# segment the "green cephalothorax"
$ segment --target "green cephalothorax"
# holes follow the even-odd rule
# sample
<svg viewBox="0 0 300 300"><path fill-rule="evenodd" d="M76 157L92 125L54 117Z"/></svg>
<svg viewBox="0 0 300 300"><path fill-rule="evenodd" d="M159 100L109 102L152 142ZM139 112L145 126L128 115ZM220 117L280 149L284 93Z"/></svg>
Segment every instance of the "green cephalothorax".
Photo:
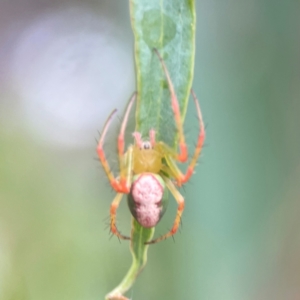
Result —
<svg viewBox="0 0 300 300"><path fill-rule="evenodd" d="M128 201L128 205L131 212L134 217L143 227L150 228L156 226L165 212L168 204L168 191L166 188L165 183L161 176L157 174L151 173L143 173L134 176L133 179L130 192L127 197Z"/></svg>

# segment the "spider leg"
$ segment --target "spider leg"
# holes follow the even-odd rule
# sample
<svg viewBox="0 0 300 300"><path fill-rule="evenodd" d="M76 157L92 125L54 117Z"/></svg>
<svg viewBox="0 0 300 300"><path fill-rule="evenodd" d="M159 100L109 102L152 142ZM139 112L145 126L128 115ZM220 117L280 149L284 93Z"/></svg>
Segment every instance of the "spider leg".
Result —
<svg viewBox="0 0 300 300"><path fill-rule="evenodd" d="M115 235L119 238L121 239L130 240L130 237L125 236L121 234L117 228L116 221L116 216L117 210L122 199L123 194L118 192L110 206L110 227L111 233Z"/></svg>
<svg viewBox="0 0 300 300"><path fill-rule="evenodd" d="M118 150L120 174L120 185L122 189L123 189L125 193L129 193L129 185L127 185L128 181L126 177L126 169L124 157L124 151L125 143L124 136L126 127L131 109L134 101L135 101L137 93L134 93L128 104L122 123L120 131L118 138Z"/></svg>
<svg viewBox="0 0 300 300"><path fill-rule="evenodd" d="M177 160L181 162L186 162L188 157L188 149L185 141L185 137L183 131L183 124L182 119L180 113L180 109L174 87L172 82L167 68L161 56L157 50L158 49L154 49L154 50L158 57L160 61L167 79L169 89L171 96L171 103L174 114L176 126L179 134L179 149L180 151L178 155L177 153Z"/></svg>
<svg viewBox="0 0 300 300"><path fill-rule="evenodd" d="M166 185L174 197L175 199L178 204L177 213L172 227L170 231L167 233L159 237L148 242L145 243L148 244L153 244L161 241L167 238L172 236L177 232L180 225L182 213L183 213L185 203L183 197L176 188L174 184L173 184L171 180L164 176L163 177L166 183Z"/></svg>
<svg viewBox="0 0 300 300"><path fill-rule="evenodd" d="M97 151L100 161L112 187L118 192L122 192L118 181L114 176L109 165L108 161L107 161L103 147L105 137L112 119L117 110L116 109L112 111L112 112L108 118L104 126L104 128L99 140L97 147Z"/></svg>
<svg viewBox="0 0 300 300"><path fill-rule="evenodd" d="M125 170L124 169L125 175L125 181L126 187L129 187L129 191L131 186L132 180L133 171L132 173L133 166L133 148L134 147L130 146L124 156L125 166L124 164Z"/></svg>
<svg viewBox="0 0 300 300"><path fill-rule="evenodd" d="M135 140L135 143L141 150L142 146L142 138L141 133L137 132L135 132L132 134Z"/></svg>
<svg viewBox="0 0 300 300"><path fill-rule="evenodd" d="M156 133L154 129L151 129L149 132L150 142L153 149L156 143L155 137Z"/></svg>
<svg viewBox="0 0 300 300"><path fill-rule="evenodd" d="M113 174L106 158L105 153L103 147L104 141L110 124L114 115L117 111L116 109L111 113L106 122L102 133L99 140L97 147L97 151L100 161L109 180L111 185L117 192L122 193L129 193L130 189L130 178L126 178L126 166L124 162L124 134L129 113L134 101L136 97L136 92L131 99L128 105L123 122L122 122L120 134L118 140L118 147L120 166L120 180L116 179Z"/></svg>
<svg viewBox="0 0 300 300"><path fill-rule="evenodd" d="M124 193L120 193L119 191L111 204L110 211L110 226L111 232L119 238L122 239L131 239L129 238L130 237L124 236L118 231L116 224L116 212L121 200ZM126 168L124 169L125 175L125 182L126 186L130 188L132 180L132 174L133 154L133 148L134 147L130 146L127 151L124 155L124 160Z"/></svg>
<svg viewBox="0 0 300 300"><path fill-rule="evenodd" d="M178 186L181 186L187 182L193 174L197 161L202 149L205 137L205 130L201 112L200 107L195 94L193 90L191 90L192 95L196 106L197 114L199 122L199 132L196 146L192 157L187 168L186 172L183 174L179 168L174 160L174 155L172 149L168 149L170 147L163 143L159 144L163 147L166 154L165 157L168 167L165 166L167 173L171 175L176 181Z"/></svg>
<svg viewBox="0 0 300 300"><path fill-rule="evenodd" d="M191 88L191 93L195 103L196 107L199 124L199 132L196 146L194 152L194 153L190 161L185 174L179 178L176 178L177 180L178 185L180 186L188 181L193 174L197 161L201 153L205 138L205 128L199 103L195 94L193 90Z"/></svg>

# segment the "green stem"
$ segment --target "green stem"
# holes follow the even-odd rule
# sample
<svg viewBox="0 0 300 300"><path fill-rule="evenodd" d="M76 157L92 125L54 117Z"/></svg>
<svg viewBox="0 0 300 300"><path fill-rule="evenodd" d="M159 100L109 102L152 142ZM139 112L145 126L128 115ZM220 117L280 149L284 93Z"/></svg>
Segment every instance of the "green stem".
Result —
<svg viewBox="0 0 300 300"><path fill-rule="evenodd" d="M145 242L151 240L154 234L154 228L149 229L142 227L133 217L132 222L131 242L132 264L129 270L120 284L112 291L106 295L106 300L130 300L122 295L130 289L139 273L140 273L146 264L147 260L147 252L149 245L145 245Z"/></svg>

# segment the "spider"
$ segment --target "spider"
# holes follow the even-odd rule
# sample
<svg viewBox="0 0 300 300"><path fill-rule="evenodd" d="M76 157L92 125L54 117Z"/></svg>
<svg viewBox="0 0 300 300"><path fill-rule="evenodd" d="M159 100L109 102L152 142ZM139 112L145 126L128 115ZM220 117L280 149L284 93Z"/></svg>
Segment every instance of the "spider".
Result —
<svg viewBox="0 0 300 300"><path fill-rule="evenodd" d="M156 141L155 136L156 133L154 129L149 130L149 137L145 140L139 132L133 132L135 143L129 146L125 153L125 149L124 135L129 115L136 98L136 92L131 98L125 112L117 142L120 174L116 178L111 170L103 149L104 140L113 117L117 110L113 110L105 123L104 128L97 146L97 152L101 163L112 187L117 193L110 207L110 231L119 238L129 240L130 238L121 234L116 225L116 212L124 194L127 194L128 205L133 216L143 227L150 228L155 226L160 220L166 210L169 190L178 204L176 216L171 230L165 234L145 243L148 244L153 244L172 236L177 232L181 219L185 204L184 199L177 189L187 182L193 173L205 139L205 129L199 104L193 89L191 92L196 108L199 124L199 132L194 152L185 173L183 174L175 162L185 163L188 159L188 151L183 130L183 121L181 117L179 105L172 81L166 66L158 51L154 50L158 56L167 80L171 101L171 105L179 138L179 151L174 150L162 141Z"/></svg>

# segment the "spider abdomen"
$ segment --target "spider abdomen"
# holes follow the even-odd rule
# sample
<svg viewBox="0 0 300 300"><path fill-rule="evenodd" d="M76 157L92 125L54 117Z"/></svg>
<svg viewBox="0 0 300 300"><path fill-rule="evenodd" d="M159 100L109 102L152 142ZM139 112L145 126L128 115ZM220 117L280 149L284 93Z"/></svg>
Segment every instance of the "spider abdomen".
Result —
<svg viewBox="0 0 300 300"><path fill-rule="evenodd" d="M165 184L163 180L159 175L151 173L142 173L133 177L133 181L131 186L131 190L128 196L128 204L131 212L134 217L143 227L150 228L155 226L159 222L165 211L167 207L168 199L168 191L165 187Z"/></svg>

